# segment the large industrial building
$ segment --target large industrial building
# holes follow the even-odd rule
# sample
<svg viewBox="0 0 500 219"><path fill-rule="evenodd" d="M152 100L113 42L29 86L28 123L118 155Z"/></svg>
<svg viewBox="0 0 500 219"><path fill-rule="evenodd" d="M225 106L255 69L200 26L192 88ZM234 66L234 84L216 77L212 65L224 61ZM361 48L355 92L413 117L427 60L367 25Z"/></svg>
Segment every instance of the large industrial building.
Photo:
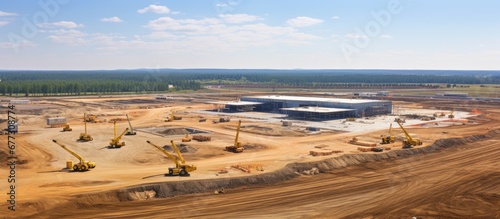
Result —
<svg viewBox="0 0 500 219"><path fill-rule="evenodd" d="M273 112L285 114L292 118L298 119L315 120L327 120L354 117L364 117L388 114L392 113L392 102L384 100L352 99L328 98L293 96L286 96L271 95L267 96L251 96L241 97L239 102L227 102L223 103L228 111L250 111Z"/></svg>

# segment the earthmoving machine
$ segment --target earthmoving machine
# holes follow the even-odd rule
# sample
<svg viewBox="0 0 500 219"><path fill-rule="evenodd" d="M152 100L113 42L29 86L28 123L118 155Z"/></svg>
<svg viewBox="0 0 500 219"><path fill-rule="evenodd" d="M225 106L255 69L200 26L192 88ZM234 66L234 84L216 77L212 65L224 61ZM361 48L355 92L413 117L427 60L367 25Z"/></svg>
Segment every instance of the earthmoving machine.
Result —
<svg viewBox="0 0 500 219"><path fill-rule="evenodd" d="M97 115L96 115L88 114L90 115L87 115L84 117L84 121L94 123L101 123L104 121L102 121L98 119L97 120Z"/></svg>
<svg viewBox="0 0 500 219"><path fill-rule="evenodd" d="M72 169L75 171L86 171L92 169L96 167L96 163L91 161L87 161L81 156L68 148L64 145L60 143L59 143L55 140L52 141L57 144L74 156L78 159L79 159L79 163L73 165L73 163L72 161L68 161L67 164L67 168L70 169L72 165Z"/></svg>
<svg viewBox="0 0 500 219"><path fill-rule="evenodd" d="M87 134L87 121L85 120L86 116L84 113L85 132L80 134L79 140L82 141L92 141L93 139L91 135Z"/></svg>
<svg viewBox="0 0 500 219"><path fill-rule="evenodd" d="M238 123L236 135L234 143L234 145L230 146L226 146L225 149L227 151L235 153L239 153L243 152L244 148L241 142L238 142L239 135L241 123L241 120L239 120Z"/></svg>
<svg viewBox="0 0 500 219"><path fill-rule="evenodd" d="M456 117L453 115L454 111L452 110L450 114L449 113L448 118L452 119Z"/></svg>
<svg viewBox="0 0 500 219"><path fill-rule="evenodd" d="M189 134L186 134L184 138L182 138L182 142L190 142L191 141L191 137L190 139Z"/></svg>
<svg viewBox="0 0 500 219"><path fill-rule="evenodd" d="M110 142L109 141L110 147L115 148L122 148L120 147L125 146L125 142L120 142L121 138L128 130L128 128L125 129L121 134L117 136L116 124L116 120L114 123L114 137Z"/></svg>
<svg viewBox="0 0 500 219"><path fill-rule="evenodd" d="M70 124L65 123L67 124L64 124L62 132L63 130L63 132L68 131L72 131L72 128L68 125Z"/></svg>
<svg viewBox="0 0 500 219"><path fill-rule="evenodd" d="M175 120L182 120L182 117L180 116L176 116L174 115L174 111L171 111L171 113L168 118L168 119L165 120L165 122L171 122Z"/></svg>
<svg viewBox="0 0 500 219"><path fill-rule="evenodd" d="M381 144L390 144L395 142L394 136L392 136L392 123L391 123L389 128L388 135L384 137L382 134L381 138L382 136L382 140Z"/></svg>
<svg viewBox="0 0 500 219"><path fill-rule="evenodd" d="M133 129L128 115L127 113L126 115L129 126L130 129L127 131L125 135L136 135L136 133Z"/></svg>
<svg viewBox="0 0 500 219"><path fill-rule="evenodd" d="M399 122L398 123L398 124L401 128L405 134L406 138L407 139L403 141L403 148L411 148L418 145L422 145L422 141L416 138L412 138Z"/></svg>
<svg viewBox="0 0 500 219"><path fill-rule="evenodd" d="M149 141L147 141L147 143L156 148L165 154L168 158L174 162L176 166L174 167L169 167L168 170L169 170L168 174L164 174L166 175L170 175L170 176L174 175L185 176L190 176L190 172L194 171L198 168L196 166L192 165L185 164L185 161L173 140L170 140L173 150L177 153L177 157L174 156L169 153L164 149L161 147L154 144Z"/></svg>

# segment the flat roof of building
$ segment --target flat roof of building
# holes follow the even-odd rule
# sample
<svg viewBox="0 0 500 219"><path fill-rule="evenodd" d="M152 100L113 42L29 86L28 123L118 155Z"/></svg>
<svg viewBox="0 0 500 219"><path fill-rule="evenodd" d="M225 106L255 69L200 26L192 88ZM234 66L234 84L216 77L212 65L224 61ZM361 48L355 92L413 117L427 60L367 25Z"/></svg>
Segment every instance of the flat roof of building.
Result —
<svg viewBox="0 0 500 219"><path fill-rule="evenodd" d="M356 111L353 109L334 108L318 107L293 107L291 108L281 108L281 110L291 111L304 112L327 113L331 113L342 112Z"/></svg>
<svg viewBox="0 0 500 219"><path fill-rule="evenodd" d="M264 104L260 102L244 101L221 101L219 102L210 102L208 103L222 105L241 106L256 105L262 104Z"/></svg>
<svg viewBox="0 0 500 219"><path fill-rule="evenodd" d="M353 99L333 98L311 97L297 96L287 96L273 95L270 95L266 96L246 96L243 98L258 98L262 99L281 100L304 101L328 102L341 103L363 103L382 102L386 102L388 101L381 100L377 100L357 99Z"/></svg>

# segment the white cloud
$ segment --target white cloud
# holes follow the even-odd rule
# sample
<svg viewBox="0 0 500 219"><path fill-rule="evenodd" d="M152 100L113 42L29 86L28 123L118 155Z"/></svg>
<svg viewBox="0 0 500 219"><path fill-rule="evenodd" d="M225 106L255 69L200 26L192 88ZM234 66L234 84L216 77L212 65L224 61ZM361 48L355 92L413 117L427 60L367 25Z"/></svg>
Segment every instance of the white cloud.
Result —
<svg viewBox="0 0 500 219"><path fill-rule="evenodd" d="M101 21L106 22L112 22L117 23L122 22L124 21L119 18L120 17L113 16L115 17L103 18L102 17Z"/></svg>
<svg viewBox="0 0 500 219"><path fill-rule="evenodd" d="M332 17L331 18L331 19L336 20L340 19L340 17L338 16L334 16Z"/></svg>
<svg viewBox="0 0 500 219"><path fill-rule="evenodd" d="M390 35L380 35L380 38L387 39L391 39L394 38Z"/></svg>
<svg viewBox="0 0 500 219"><path fill-rule="evenodd" d="M293 27L304 27L311 26L319 24L323 22L323 20L314 18L307 17L301 16L291 19L290 18L287 22L287 24Z"/></svg>
<svg viewBox="0 0 500 219"><path fill-rule="evenodd" d="M60 29L60 30L49 31L53 34L48 37L48 38L54 42L59 43L71 45L79 45L83 44L87 42L88 41L84 38L87 34L77 30L72 29L68 30L64 29Z"/></svg>
<svg viewBox="0 0 500 219"><path fill-rule="evenodd" d="M151 12L159 14L167 14L171 11L170 10L168 7L159 5L149 5L148 7L141 9L138 10L138 13L142 13L140 14Z"/></svg>
<svg viewBox="0 0 500 219"><path fill-rule="evenodd" d="M7 25L8 24L10 23L6 21L0 21L0 27L3 26Z"/></svg>
<svg viewBox="0 0 500 219"><path fill-rule="evenodd" d="M175 19L168 17L162 17L155 20L148 22L147 27L154 30L165 30L188 31L194 31L204 29L206 29L208 25L216 25L222 23L218 19L212 18L205 18L200 20L190 19Z"/></svg>
<svg viewBox="0 0 500 219"><path fill-rule="evenodd" d="M85 26L82 24L78 24L74 22L70 21L60 21L58 22L48 23L42 24L39 26L50 28L65 28L72 29L81 27Z"/></svg>
<svg viewBox="0 0 500 219"><path fill-rule="evenodd" d="M226 7L230 5L223 3L222 3L218 3L214 6L219 7Z"/></svg>
<svg viewBox="0 0 500 219"><path fill-rule="evenodd" d="M257 16L245 14L219 14L221 15L217 15L226 22L229 23L239 23L250 22L260 20L262 20L263 19Z"/></svg>
<svg viewBox="0 0 500 219"><path fill-rule="evenodd" d="M17 16L17 14L15 13L6 12L0 11L0 17L5 16Z"/></svg>

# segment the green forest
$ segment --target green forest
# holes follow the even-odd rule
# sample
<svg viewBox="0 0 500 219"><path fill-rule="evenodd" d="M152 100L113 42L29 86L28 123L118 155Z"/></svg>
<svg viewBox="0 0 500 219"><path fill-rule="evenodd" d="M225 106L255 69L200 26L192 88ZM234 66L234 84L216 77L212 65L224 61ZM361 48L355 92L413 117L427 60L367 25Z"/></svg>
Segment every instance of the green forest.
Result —
<svg viewBox="0 0 500 219"><path fill-rule="evenodd" d="M495 71L428 71L404 70L400 71L392 70L248 70L206 69L163 69L149 70L76 71L0 71L0 94L6 96L18 95L27 96L78 95L93 95L131 93L137 94L146 93L162 93L188 90L193 91L200 90L205 85L254 85L284 87L342 87L361 86L371 87L396 86L434 87L438 84L500 84L500 73ZM173 88L168 87L173 84Z"/></svg>

